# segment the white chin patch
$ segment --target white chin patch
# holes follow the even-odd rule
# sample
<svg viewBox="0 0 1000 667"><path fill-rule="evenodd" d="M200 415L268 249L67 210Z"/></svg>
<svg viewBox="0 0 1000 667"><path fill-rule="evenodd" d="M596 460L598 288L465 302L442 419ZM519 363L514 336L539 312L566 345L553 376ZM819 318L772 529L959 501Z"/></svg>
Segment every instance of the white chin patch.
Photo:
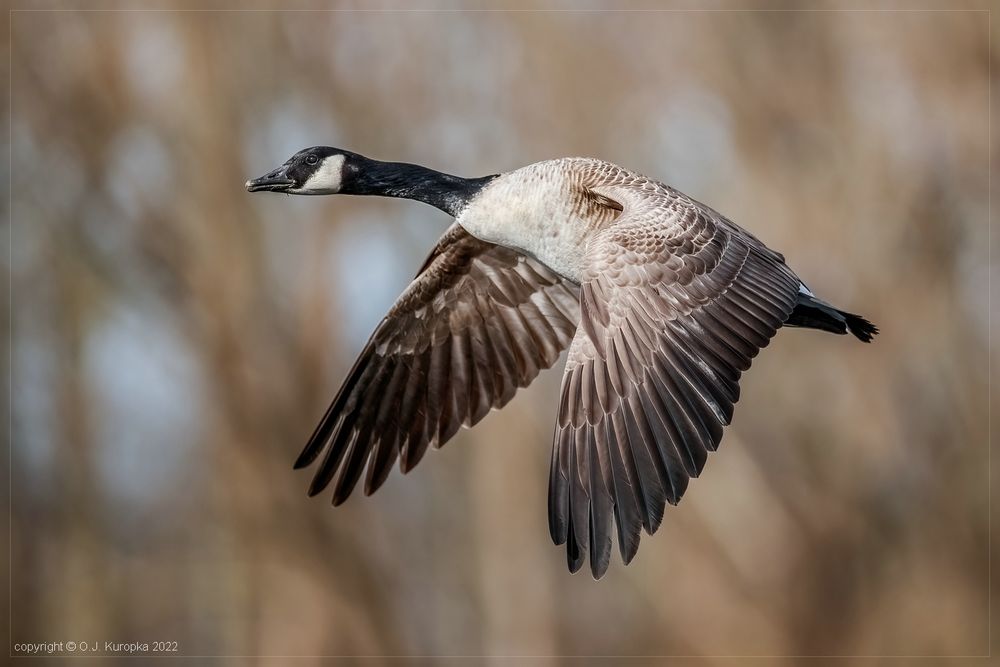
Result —
<svg viewBox="0 0 1000 667"><path fill-rule="evenodd" d="M325 158L321 164L301 187L289 189L288 192L298 194L314 194L318 195L329 194L336 194L340 190L342 178L342 172L345 159L345 155L334 155Z"/></svg>

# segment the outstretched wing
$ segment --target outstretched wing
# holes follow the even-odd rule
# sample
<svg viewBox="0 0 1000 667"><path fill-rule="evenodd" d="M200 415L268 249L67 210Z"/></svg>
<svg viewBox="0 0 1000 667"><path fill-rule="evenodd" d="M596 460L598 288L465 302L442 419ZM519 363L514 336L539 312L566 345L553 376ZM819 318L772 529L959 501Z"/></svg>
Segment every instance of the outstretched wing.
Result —
<svg viewBox="0 0 1000 667"><path fill-rule="evenodd" d="M332 502L340 505L350 494L367 464L365 494L371 494L383 483L398 457L404 472L413 468L430 446L440 447L462 427L475 424L493 408L503 407L519 388L527 386L542 369L550 367L571 340L579 319L578 288L533 259L515 251L476 239L455 223L444 234L418 274L378 326L294 466L305 467L323 455L308 493L314 495L324 489L339 471Z"/></svg>
<svg viewBox="0 0 1000 667"><path fill-rule="evenodd" d="M597 193L624 204L621 216L590 243L581 294L581 324L569 350L554 441L549 490L549 524L554 542L567 543L569 568L575 572L589 553L593 576L602 577L610 560L613 521L623 559L627 564L638 550L641 526L651 535L661 522L666 502L677 503L691 478L701 472L709 451L716 449L739 395L738 378L792 312L800 282L776 253L710 209L663 186L647 182L594 188Z"/></svg>

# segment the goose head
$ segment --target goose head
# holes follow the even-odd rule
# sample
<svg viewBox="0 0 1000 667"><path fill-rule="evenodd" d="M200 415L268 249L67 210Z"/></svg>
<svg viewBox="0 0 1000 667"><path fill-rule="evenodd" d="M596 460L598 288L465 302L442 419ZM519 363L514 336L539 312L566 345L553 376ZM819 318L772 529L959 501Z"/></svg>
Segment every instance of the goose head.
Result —
<svg viewBox="0 0 1000 667"><path fill-rule="evenodd" d="M249 192L266 191L305 195L327 195L332 194L371 195L416 200L432 205L455 217L495 175L478 178L464 178L443 173L415 164L377 161L349 151L323 146L316 146L299 151L282 165L261 177L247 181L244 185Z"/></svg>
<svg viewBox="0 0 1000 667"><path fill-rule="evenodd" d="M279 167L258 178L249 180L244 184L248 192L266 191L305 195L327 195L340 193L344 185L346 172L356 168L355 161L361 157L347 151L327 146L314 146L297 152Z"/></svg>

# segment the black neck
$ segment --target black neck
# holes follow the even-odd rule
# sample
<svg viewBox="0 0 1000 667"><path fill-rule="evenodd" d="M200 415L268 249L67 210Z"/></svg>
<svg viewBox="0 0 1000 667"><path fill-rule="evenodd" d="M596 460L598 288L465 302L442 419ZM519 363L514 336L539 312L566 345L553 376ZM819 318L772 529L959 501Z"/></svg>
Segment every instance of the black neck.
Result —
<svg viewBox="0 0 1000 667"><path fill-rule="evenodd" d="M341 194L372 195L411 199L429 204L453 216L457 216L479 190L496 176L469 179L442 173L422 166L405 163L383 162L357 156L348 162L344 181L340 190Z"/></svg>

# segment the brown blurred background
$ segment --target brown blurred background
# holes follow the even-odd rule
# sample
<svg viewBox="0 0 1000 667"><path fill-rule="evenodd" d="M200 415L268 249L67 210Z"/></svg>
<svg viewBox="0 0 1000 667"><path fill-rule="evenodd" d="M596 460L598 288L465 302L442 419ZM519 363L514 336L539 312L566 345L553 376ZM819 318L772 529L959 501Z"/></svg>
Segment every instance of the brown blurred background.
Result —
<svg viewBox="0 0 1000 667"><path fill-rule="evenodd" d="M987 650L988 314L989 18L985 12L59 12L12 13L11 253L12 641L176 641L183 655L983 655ZM616 559L603 581L567 573L564 552L550 544L546 524L546 484L560 370L549 371L506 407L367 499L357 493L343 508L304 495L309 475L290 466L367 337L449 221L421 204L374 199L248 196L242 183L316 143L471 176L510 170L539 159L575 155L599 156L668 182L730 216L776 248L819 295L875 321L884 331L872 346L816 332L783 331L744 377L742 400L720 450L627 569Z"/></svg>

